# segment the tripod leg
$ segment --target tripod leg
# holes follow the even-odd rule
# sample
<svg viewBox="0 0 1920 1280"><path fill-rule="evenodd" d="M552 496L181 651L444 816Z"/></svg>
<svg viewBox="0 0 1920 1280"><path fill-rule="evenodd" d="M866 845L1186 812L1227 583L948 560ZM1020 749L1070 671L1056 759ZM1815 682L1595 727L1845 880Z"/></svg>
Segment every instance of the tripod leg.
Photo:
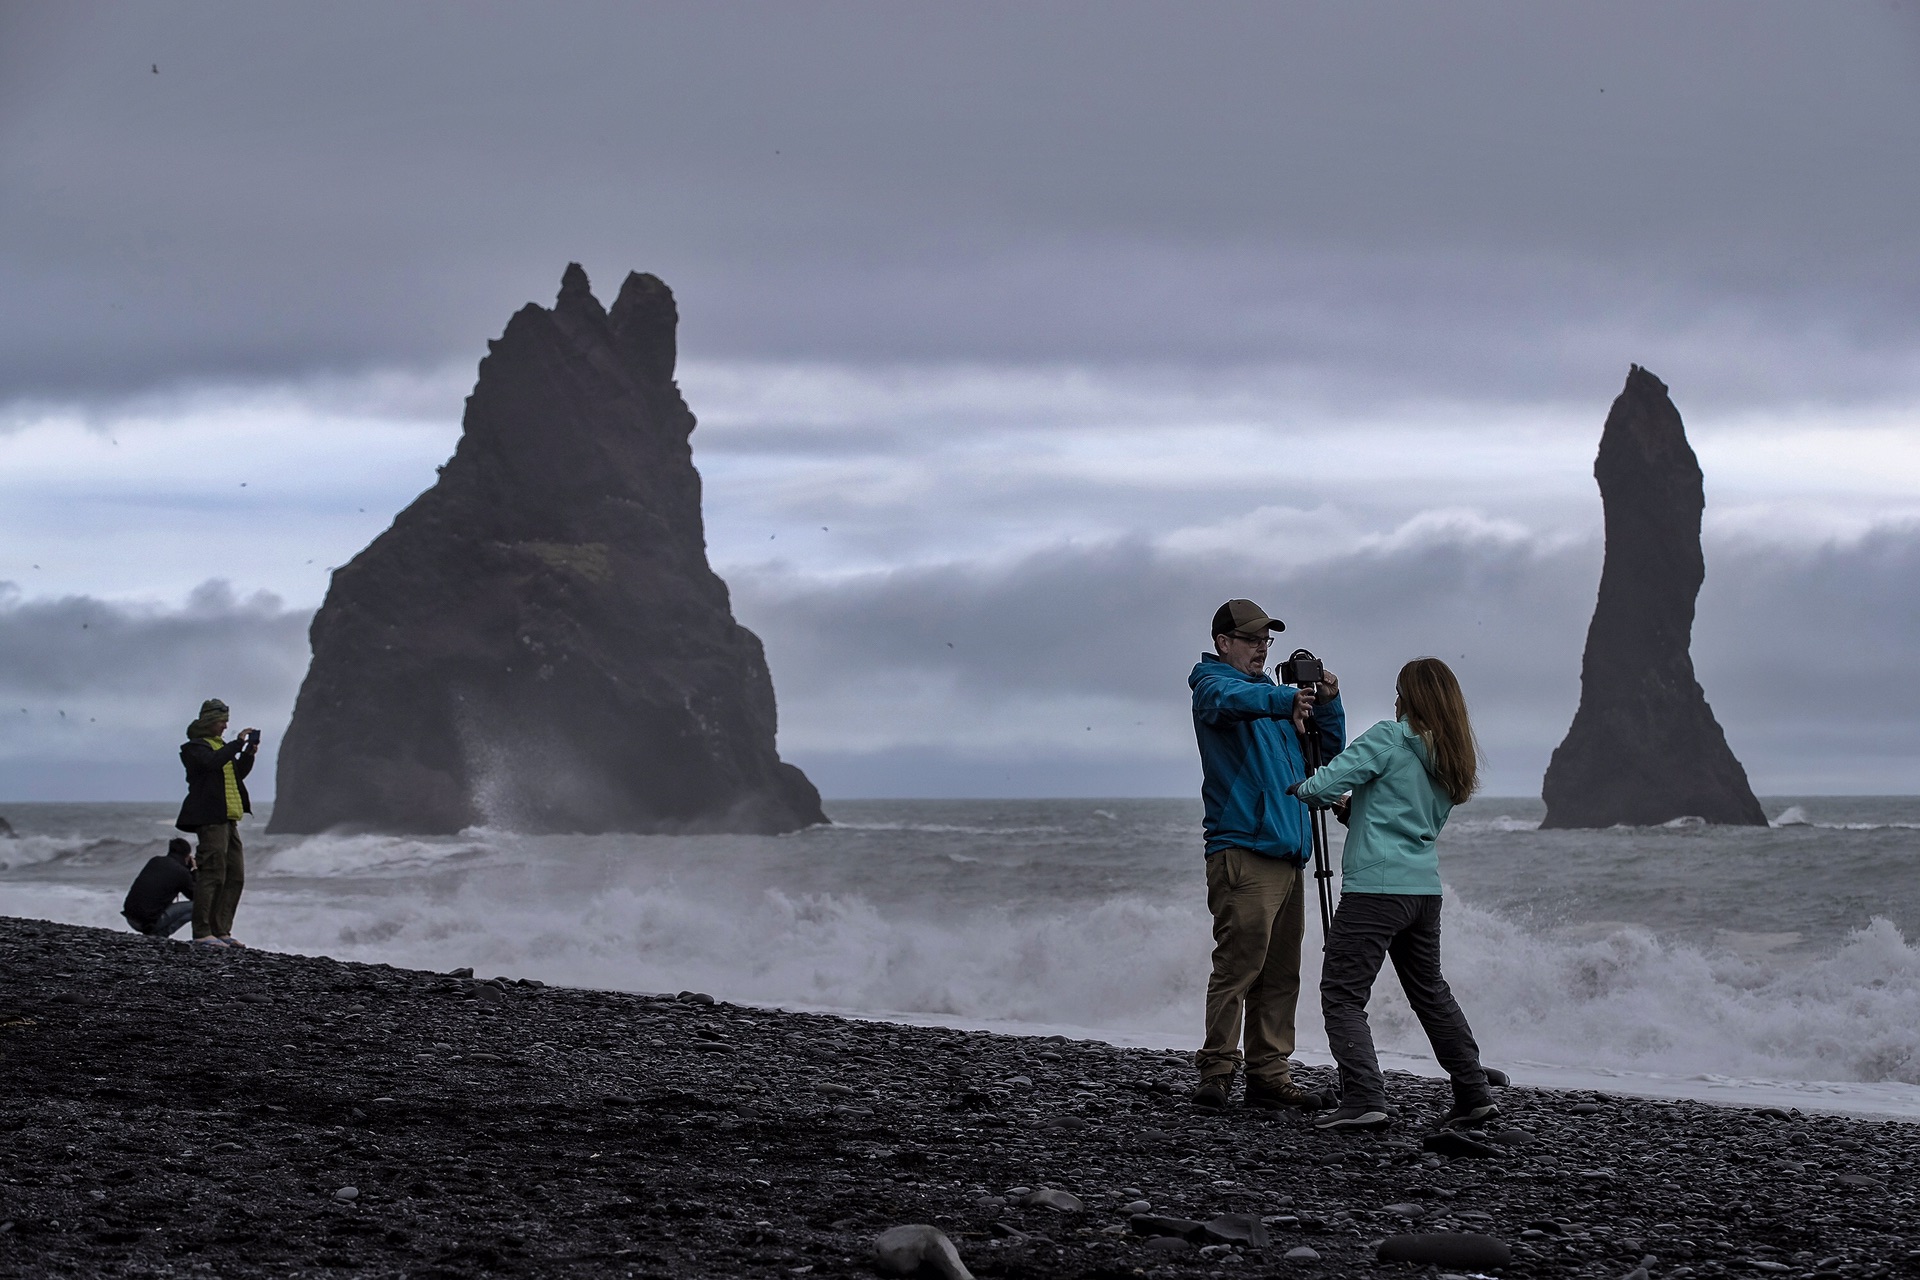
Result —
<svg viewBox="0 0 1920 1280"><path fill-rule="evenodd" d="M1312 811L1310 819L1313 839L1316 884L1323 926L1323 948L1327 934L1330 930L1332 910L1330 884L1331 874L1325 826L1325 812L1317 809Z"/></svg>

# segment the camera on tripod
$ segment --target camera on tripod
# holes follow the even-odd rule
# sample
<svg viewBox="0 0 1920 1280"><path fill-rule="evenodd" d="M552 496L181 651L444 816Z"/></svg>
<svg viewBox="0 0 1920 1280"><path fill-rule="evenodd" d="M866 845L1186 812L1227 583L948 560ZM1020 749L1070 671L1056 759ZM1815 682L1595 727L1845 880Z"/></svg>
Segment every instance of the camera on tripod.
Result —
<svg viewBox="0 0 1920 1280"><path fill-rule="evenodd" d="M1290 657L1281 664L1279 674L1281 683L1301 687L1316 685L1324 681L1324 668L1321 660L1305 649L1296 649Z"/></svg>

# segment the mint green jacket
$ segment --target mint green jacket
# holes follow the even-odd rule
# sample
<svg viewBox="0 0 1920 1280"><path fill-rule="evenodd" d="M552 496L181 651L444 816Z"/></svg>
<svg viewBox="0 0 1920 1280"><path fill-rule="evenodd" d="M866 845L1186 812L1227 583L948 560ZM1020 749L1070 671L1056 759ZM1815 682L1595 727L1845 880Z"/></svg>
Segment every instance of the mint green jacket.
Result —
<svg viewBox="0 0 1920 1280"><path fill-rule="evenodd" d="M1342 893L1436 895L1442 892L1436 841L1453 807L1448 794L1427 770L1428 750L1424 741L1401 720L1378 722L1296 788L1298 797L1323 805L1350 789L1352 794L1348 833L1342 856Z"/></svg>

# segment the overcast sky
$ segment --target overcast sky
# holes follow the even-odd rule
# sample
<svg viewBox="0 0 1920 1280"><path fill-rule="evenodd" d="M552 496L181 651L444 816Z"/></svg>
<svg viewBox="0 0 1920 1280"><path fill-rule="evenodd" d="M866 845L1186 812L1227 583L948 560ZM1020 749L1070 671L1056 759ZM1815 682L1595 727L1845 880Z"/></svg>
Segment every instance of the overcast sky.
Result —
<svg viewBox="0 0 1920 1280"><path fill-rule="evenodd" d="M1915 791L1920 764L1920 114L1920 9L1911 4L802 4L460 4L0 4L0 799L172 797L180 729L209 692L277 738L305 664L304 626L334 567L380 531L450 453L478 359L518 305L551 301L566 262L582 261L604 299L631 268L663 276L680 299L682 387L695 412L711 557L767 646L782 709L782 749L832 795L1187 794L1198 784L1184 680L1220 599L1251 595L1343 675L1357 722L1387 714L1398 663L1429 651L1457 664L1482 724L1495 792L1530 795L1571 716L1602 548L1591 461L1608 405L1634 362L1669 382L1707 474L1707 573L1694 654L1710 700L1761 793Z"/></svg>

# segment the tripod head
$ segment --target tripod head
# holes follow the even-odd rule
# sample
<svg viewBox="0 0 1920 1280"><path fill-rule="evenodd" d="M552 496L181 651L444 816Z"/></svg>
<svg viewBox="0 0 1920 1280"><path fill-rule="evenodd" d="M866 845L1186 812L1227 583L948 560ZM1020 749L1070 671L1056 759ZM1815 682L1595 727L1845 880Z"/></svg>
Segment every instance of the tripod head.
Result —
<svg viewBox="0 0 1920 1280"><path fill-rule="evenodd" d="M1317 685L1324 680L1324 665L1314 654L1303 648L1298 648L1280 666L1279 678L1282 683L1302 688Z"/></svg>
<svg viewBox="0 0 1920 1280"><path fill-rule="evenodd" d="M1279 683L1293 686L1317 699L1321 684L1325 678L1325 670L1322 661L1305 648L1298 648L1279 666ZM1303 725L1316 725L1313 709L1310 705L1305 711L1299 723Z"/></svg>

